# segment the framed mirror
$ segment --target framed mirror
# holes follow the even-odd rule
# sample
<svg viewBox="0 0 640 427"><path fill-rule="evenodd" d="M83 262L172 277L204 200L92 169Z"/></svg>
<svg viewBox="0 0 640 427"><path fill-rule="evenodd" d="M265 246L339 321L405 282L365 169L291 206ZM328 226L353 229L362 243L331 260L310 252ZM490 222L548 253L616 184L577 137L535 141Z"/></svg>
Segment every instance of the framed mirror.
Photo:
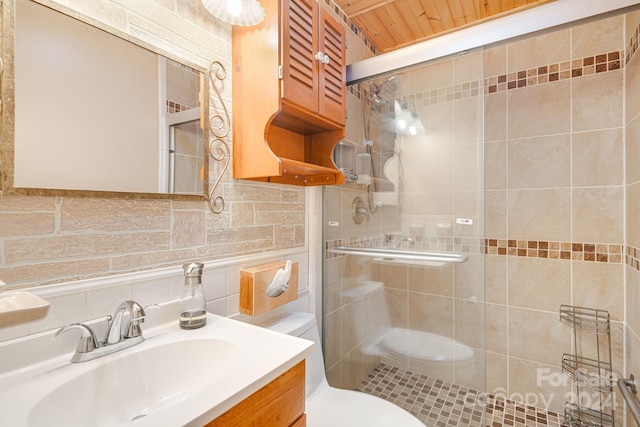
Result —
<svg viewBox="0 0 640 427"><path fill-rule="evenodd" d="M208 116L208 85L204 84L206 70L155 50L125 34L57 5L30 0L3 1L2 46L2 134L0 161L2 176L2 191L7 194L58 195L93 195L115 197L174 198L206 200L208 192L208 130L204 118Z"/></svg>

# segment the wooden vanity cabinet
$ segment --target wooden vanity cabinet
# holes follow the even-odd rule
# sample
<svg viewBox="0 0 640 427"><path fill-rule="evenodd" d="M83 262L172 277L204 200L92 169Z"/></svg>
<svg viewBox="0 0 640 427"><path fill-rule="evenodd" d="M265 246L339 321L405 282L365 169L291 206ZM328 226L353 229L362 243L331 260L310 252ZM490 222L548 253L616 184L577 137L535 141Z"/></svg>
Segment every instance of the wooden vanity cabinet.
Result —
<svg viewBox="0 0 640 427"><path fill-rule="evenodd" d="M244 400L206 425L208 427L306 427L305 406L305 360L299 363L260 389Z"/></svg>
<svg viewBox="0 0 640 427"><path fill-rule="evenodd" d="M232 41L233 57L233 152L234 178L267 181L301 185L339 184L344 182L344 177L332 161L333 148L344 137L346 118L345 95L345 29L314 0L263 0L266 15L264 22L252 27L233 27Z"/></svg>

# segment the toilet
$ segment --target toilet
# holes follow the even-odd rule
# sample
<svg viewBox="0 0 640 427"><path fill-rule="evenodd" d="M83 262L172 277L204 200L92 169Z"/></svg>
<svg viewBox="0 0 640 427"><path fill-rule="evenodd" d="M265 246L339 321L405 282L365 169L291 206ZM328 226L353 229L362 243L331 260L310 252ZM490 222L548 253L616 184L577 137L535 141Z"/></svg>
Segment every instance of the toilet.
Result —
<svg viewBox="0 0 640 427"><path fill-rule="evenodd" d="M356 426L379 427L424 427L423 423L403 409L383 399L357 391L339 389L329 386L326 379L321 344L315 316L309 313L289 313L284 316L259 325L271 330L306 339L313 341L315 345L311 353L306 360L306 375L305 379L307 427L351 427Z"/></svg>
<svg viewBox="0 0 640 427"><path fill-rule="evenodd" d="M416 373L424 374L430 377L460 384L467 384L472 381L475 367L475 354L472 348L451 338L423 331L394 327L386 331L382 334L375 347L375 353L379 355L383 363L393 366L402 367Z"/></svg>
<svg viewBox="0 0 640 427"><path fill-rule="evenodd" d="M384 298L384 283L376 281L363 281L357 286L342 292L342 298L345 303L355 303L370 298L380 298L380 316L382 325L378 334L368 340L368 344L362 349L366 354L377 357L384 364L450 382L465 385L473 383L476 360L474 349L452 338L425 331L392 326L386 309L387 304Z"/></svg>

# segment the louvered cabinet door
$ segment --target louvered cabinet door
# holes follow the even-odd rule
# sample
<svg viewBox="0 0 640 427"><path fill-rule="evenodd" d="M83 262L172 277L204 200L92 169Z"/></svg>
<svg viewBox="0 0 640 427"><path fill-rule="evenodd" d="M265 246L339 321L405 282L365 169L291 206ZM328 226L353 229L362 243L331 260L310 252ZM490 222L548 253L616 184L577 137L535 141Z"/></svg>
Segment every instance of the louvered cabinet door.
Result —
<svg viewBox="0 0 640 427"><path fill-rule="evenodd" d="M345 87L346 76L344 63L345 57L345 28L320 7L320 40L319 52L323 53L324 57L321 61L319 72L319 114L342 125L346 124Z"/></svg>
<svg viewBox="0 0 640 427"><path fill-rule="evenodd" d="M319 63L314 57L318 49L318 24L317 15L319 6L316 0L283 0L282 4L283 42L282 50L283 56L282 60L283 76L283 98L313 112L318 112L318 82Z"/></svg>

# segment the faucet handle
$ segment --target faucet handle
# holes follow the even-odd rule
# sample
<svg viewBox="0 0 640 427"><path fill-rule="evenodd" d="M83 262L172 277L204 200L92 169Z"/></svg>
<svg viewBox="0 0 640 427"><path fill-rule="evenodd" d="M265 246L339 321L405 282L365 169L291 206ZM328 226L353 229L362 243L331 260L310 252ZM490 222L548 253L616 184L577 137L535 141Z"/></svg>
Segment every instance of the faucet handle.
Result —
<svg viewBox="0 0 640 427"><path fill-rule="evenodd" d="M99 347L98 341L94 332L91 328L83 324L79 323L74 323L61 328L56 332L55 337L58 337L59 335L72 329L81 329L81 337L76 349L76 353L87 353L92 351Z"/></svg>
<svg viewBox="0 0 640 427"><path fill-rule="evenodd" d="M140 336L142 332L140 325L140 323L144 323L144 320L146 316L146 313L143 307L135 301L130 300L126 302L129 309L130 314L130 318L128 322L125 326L124 337L127 338L132 338Z"/></svg>

